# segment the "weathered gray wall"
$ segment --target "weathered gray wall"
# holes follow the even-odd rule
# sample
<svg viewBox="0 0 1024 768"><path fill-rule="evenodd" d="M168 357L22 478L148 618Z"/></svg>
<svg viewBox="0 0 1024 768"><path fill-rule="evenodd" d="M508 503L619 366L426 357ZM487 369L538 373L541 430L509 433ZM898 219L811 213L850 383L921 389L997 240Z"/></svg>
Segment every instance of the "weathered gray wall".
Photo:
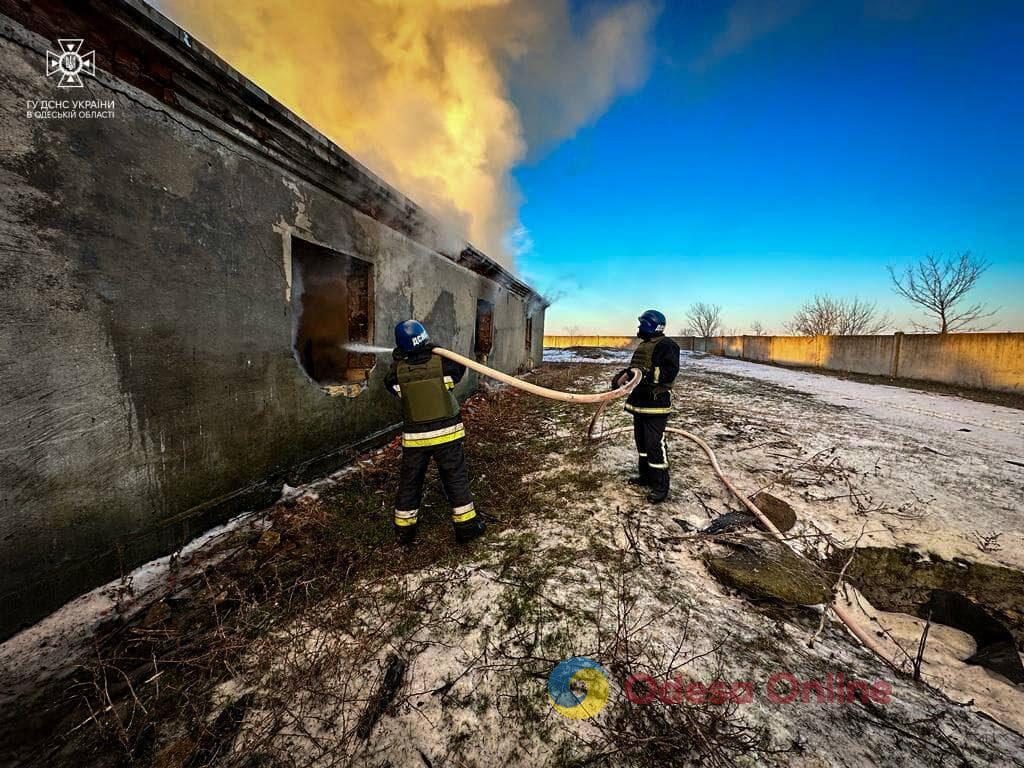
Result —
<svg viewBox="0 0 1024 768"><path fill-rule="evenodd" d="M376 290L374 343L390 347L394 323L413 315L428 323L434 340L471 355L477 297L494 301L495 344L489 362L505 370L522 370L540 359L544 314L525 299L355 208L232 137L209 130L141 91L102 74L89 82L89 98L116 100L114 119L43 121L8 113L0 124L0 568L0 637L39 617L67 599L173 547L234 512L273 501L284 481L294 484L345 460L348 448L397 422L398 409L381 385L389 360L379 358L368 388L357 398L331 397L306 377L293 358L290 241L292 234L373 262ZM0 104L13 105L55 94L35 37L0 15ZM525 312L535 311L533 350L524 345Z"/></svg>

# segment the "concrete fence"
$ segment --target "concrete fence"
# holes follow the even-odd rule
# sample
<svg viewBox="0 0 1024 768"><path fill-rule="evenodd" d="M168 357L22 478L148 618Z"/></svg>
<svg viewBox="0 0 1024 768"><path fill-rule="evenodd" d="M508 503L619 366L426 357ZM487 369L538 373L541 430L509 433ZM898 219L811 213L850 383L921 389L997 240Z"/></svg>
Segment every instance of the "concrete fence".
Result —
<svg viewBox="0 0 1024 768"><path fill-rule="evenodd" d="M812 337L770 336L677 337L680 348L759 362L931 381L982 389L1024 393L1024 333L905 334L897 333L892 335L856 336L818 336Z"/></svg>
<svg viewBox="0 0 1024 768"><path fill-rule="evenodd" d="M758 336L674 337L682 349L759 362L931 381L980 389L1024 393L1024 333L902 334L855 336ZM545 336L545 346L602 346L623 347L634 341L634 337Z"/></svg>
<svg viewBox="0 0 1024 768"><path fill-rule="evenodd" d="M566 335L544 335L544 348L565 348L578 346L585 347L605 347L618 348L625 347L636 340L636 336L607 336L585 335L574 336Z"/></svg>

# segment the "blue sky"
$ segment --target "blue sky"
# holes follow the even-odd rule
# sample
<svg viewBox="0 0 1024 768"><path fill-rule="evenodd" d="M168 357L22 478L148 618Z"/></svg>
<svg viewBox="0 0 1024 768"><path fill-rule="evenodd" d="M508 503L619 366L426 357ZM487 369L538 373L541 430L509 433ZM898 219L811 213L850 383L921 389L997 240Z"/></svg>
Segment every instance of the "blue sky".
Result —
<svg viewBox="0 0 1024 768"><path fill-rule="evenodd" d="M519 213L533 245L517 262L526 279L558 298L547 313L547 332L633 333L638 312L653 306L667 313L671 332L684 325L683 311L693 300L722 304L725 329L745 333L756 319L777 333L799 304L817 293L871 298L904 326L915 311L890 291L885 266L905 264L923 254L972 250L993 263L977 289L977 298L1001 306L999 329L1024 330L1024 49L1024 4L908 2L809 3L750 0L719 5L665 0L655 28L650 74L641 88L621 98L571 139L536 153L513 173L525 199Z"/></svg>

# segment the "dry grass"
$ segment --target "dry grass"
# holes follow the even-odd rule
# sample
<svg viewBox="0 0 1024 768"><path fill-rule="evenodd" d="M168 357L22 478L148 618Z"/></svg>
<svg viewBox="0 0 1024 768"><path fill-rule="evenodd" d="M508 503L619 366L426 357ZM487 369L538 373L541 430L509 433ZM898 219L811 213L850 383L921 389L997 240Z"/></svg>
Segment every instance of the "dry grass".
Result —
<svg viewBox="0 0 1024 768"><path fill-rule="evenodd" d="M432 471L424 500L420 537L415 547L404 551L394 543L391 505L396 488L400 449L395 441L318 497L279 504L267 512L270 528L225 542L227 557L194 576L177 582L170 594L133 622L107 627L95 640L93 659L77 671L71 684L54 693L49 701L52 732L35 750L35 764L203 766L219 763L251 703L245 695L219 714L211 708L211 693L218 684L233 677L246 652L256 643L323 602L352 594L358 582L399 582L402 576L433 564L456 564L472 554L473 548L458 548L453 541L446 502ZM467 452L476 504L494 531L528 523L532 512L542 510L549 483L522 483L523 476L546 468L543 461L560 440L551 436L548 404L507 387L474 395L462 407L469 437ZM580 373L557 369L542 374L546 386L562 386ZM347 616L335 612L331 620L341 625ZM567 438L561 438L563 451L574 450Z"/></svg>
<svg viewBox="0 0 1024 768"><path fill-rule="evenodd" d="M591 452L581 439L589 412L500 388L474 395L464 406L473 495L493 530L513 529L498 544L491 539L464 549L454 545L445 499L433 478L424 499L419 542L408 551L393 542L392 501L397 482L399 447L392 443L316 497L280 504L267 511L269 527L261 533L241 534L222 544L226 557L191 577L179 579L172 592L136 620L112 626L96 637L93 657L52 700L56 725L35 751L37 765L159 766L165 768L317 764L343 766L358 749L366 759L367 737L380 717L426 694L472 709L483 704L459 689L456 675L433 691L408 691L404 685L405 660L386 651L399 637L446 637L467 618L442 606L453 575L476 566L487 547L488 576L505 587L497 613L501 618L463 674L499 673L514 684L497 702L510 727L544 722L551 711L536 685L571 648L580 626L606 627L589 653L620 680L631 674L672 675L691 658L682 646L668 659L651 662L640 653L647 628L679 607L666 604L652 616L637 609L637 596L624 586L646 562L636 541L640 528L624 527L633 556L596 544L586 553L620 578L614 588L602 583L595 616L592 605L563 605L546 589L557 571L580 558L578 550L555 546L536 559L537 534L529 528L538 516L556 515L567 498L590 503L608 478L590 459ZM772 754L763 729L746 726L733 707L642 707L624 704L611 707L594 738L559 756L568 765L674 765L687 760L725 766ZM578 389L582 378L610 373L605 365L554 365L539 372L533 380L558 389ZM217 687L245 679L260 679L260 694L243 688L219 697ZM370 670L380 658L388 659L375 680L354 679L353 670ZM244 728L245 753L231 751ZM302 742L302 752L287 750L290 738ZM456 757L462 748L454 737L448 747ZM405 578L429 570L436 575L426 579ZM330 724L330 731L316 731L315 723Z"/></svg>

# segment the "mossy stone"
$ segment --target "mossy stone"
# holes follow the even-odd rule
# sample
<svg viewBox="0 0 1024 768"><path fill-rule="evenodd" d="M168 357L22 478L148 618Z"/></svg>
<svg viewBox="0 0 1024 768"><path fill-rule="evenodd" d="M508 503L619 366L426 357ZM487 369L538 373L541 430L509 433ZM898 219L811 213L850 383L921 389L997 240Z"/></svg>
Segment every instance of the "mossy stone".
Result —
<svg viewBox="0 0 1024 768"><path fill-rule="evenodd" d="M756 598L767 598L795 604L808 605L822 604L831 601L831 591L824 573L809 561L798 556L787 547L774 539L749 539L741 542L730 542L725 545L730 551L725 555L711 554L704 559L711 573L723 583Z"/></svg>

